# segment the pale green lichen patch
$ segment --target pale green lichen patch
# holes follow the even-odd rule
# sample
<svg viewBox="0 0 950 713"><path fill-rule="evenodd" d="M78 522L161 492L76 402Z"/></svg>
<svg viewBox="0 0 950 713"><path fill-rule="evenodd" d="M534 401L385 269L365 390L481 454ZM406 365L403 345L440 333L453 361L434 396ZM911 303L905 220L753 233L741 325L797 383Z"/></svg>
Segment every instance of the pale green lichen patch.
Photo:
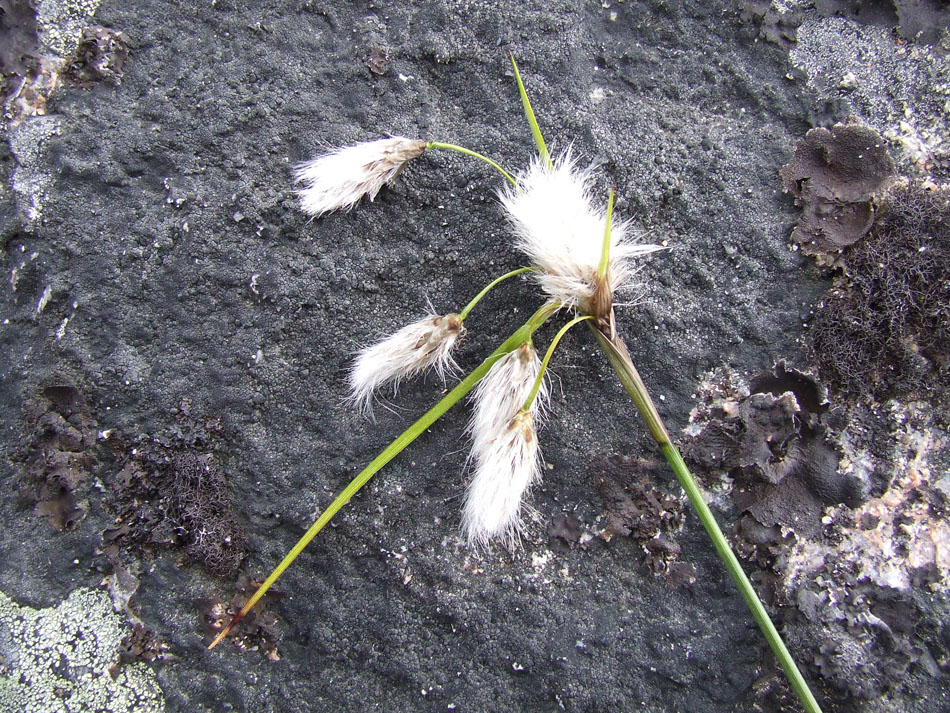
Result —
<svg viewBox="0 0 950 713"><path fill-rule="evenodd" d="M130 629L122 617L114 612L107 593L80 587L56 608L38 609L21 606L0 591L0 713L18 713L26 710L53 713L72 713L82 711L109 711L113 713L157 713L164 710L164 698L153 671L145 663L134 663L118 668L114 680L108 669L117 663L119 645Z"/></svg>
<svg viewBox="0 0 950 713"><path fill-rule="evenodd" d="M42 0L37 10L37 25L42 49L47 53L65 58L74 52L84 29L89 23L90 19L100 5L101 0Z"/></svg>

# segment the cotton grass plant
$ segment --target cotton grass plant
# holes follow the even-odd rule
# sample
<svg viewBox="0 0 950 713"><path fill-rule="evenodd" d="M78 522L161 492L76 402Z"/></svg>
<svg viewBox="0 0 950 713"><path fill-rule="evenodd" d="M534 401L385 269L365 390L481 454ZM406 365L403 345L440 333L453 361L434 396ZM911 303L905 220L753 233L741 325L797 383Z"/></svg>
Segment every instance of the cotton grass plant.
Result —
<svg viewBox="0 0 950 713"><path fill-rule="evenodd" d="M532 264L494 279L460 313L430 314L358 353L349 376L350 398L363 412L370 412L377 392L427 369L445 378L458 370L451 353L465 331L464 320L481 299L501 281L528 272L549 300L475 369L434 406L407 429L350 482L297 543L209 647L214 648L251 609L334 515L384 466L466 395L474 390L473 414L469 425L471 474L461 515L461 529L471 547L517 546L522 530L526 496L541 474L537 424L546 403L545 371L562 336L577 323L586 323L669 463L807 713L820 713L820 708L718 526L697 485L671 439L617 329L613 306L614 293L631 285L641 259L661 247L637 243L627 222L613 220L613 191L604 209L596 202L591 171L581 168L570 150L555 158L549 153L512 56L514 74L538 154L525 170L513 175L492 160L472 150L451 144L394 137L342 148L300 165L296 171L301 209L315 217L337 210L349 210L365 196L372 200L383 186L397 178L407 162L430 150L453 150L482 160L499 172L507 182L498 197L515 235L515 243ZM570 315L540 359L532 335L547 321L558 315Z"/></svg>

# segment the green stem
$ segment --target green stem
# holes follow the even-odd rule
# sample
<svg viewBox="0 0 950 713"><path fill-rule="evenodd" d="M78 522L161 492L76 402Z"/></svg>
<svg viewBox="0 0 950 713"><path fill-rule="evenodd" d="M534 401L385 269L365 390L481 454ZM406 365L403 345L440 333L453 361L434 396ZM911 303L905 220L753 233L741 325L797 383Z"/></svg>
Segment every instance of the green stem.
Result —
<svg viewBox="0 0 950 713"><path fill-rule="evenodd" d="M583 315L574 318L562 327L556 335L549 346L543 359L537 376L533 385L532 389L521 409L528 412L541 387L548 364L559 342L571 327L582 321L595 319L589 315Z"/></svg>
<svg viewBox="0 0 950 713"><path fill-rule="evenodd" d="M513 187L517 187L517 183L514 178L497 163L491 159L481 154L461 146L441 142L429 141L426 146L427 149L436 149L449 150L464 154L478 159L490 165L501 174Z"/></svg>
<svg viewBox="0 0 950 713"><path fill-rule="evenodd" d="M618 336L616 342L612 340L599 329L590 323L590 327L624 388L633 401L636 408L643 418L652 436L660 444L671 443L670 437L640 375L634 366L624 345Z"/></svg>
<svg viewBox="0 0 950 713"><path fill-rule="evenodd" d="M484 377L495 362L530 339L533 332L560 308L559 303L548 303L543 306L521 327L510 336L486 359L460 383L435 405L401 434L366 466L343 490L303 535L232 620L216 637L208 647L213 649L255 605L314 538L330 521L334 516L374 475L424 432L461 399Z"/></svg>
<svg viewBox="0 0 950 713"><path fill-rule="evenodd" d="M708 534L717 552L737 586L751 613L779 662L791 686L807 713L821 713L821 709L795 662L718 525L713 514L706 503L699 487L665 429L662 420L630 358L623 341L617 335L613 340L591 324L594 333L625 389L632 399L675 474Z"/></svg>
<svg viewBox="0 0 950 713"><path fill-rule="evenodd" d="M510 54L510 59L526 117L528 122L537 148L542 159L548 168L553 168L553 163L545 143L533 110L520 75L518 67L513 54Z"/></svg>
<svg viewBox="0 0 950 713"><path fill-rule="evenodd" d="M509 272L497 278L490 283L477 295L473 298L459 314L459 318L464 321L472 310L485 295L499 283L509 278L532 271L539 269L535 267L524 267Z"/></svg>
<svg viewBox="0 0 950 713"><path fill-rule="evenodd" d="M602 244L602 249L598 272L598 282L603 283L606 277L609 260L610 241L612 226L612 218L614 202L614 190L612 186L609 195L606 216L606 220L605 231Z"/></svg>

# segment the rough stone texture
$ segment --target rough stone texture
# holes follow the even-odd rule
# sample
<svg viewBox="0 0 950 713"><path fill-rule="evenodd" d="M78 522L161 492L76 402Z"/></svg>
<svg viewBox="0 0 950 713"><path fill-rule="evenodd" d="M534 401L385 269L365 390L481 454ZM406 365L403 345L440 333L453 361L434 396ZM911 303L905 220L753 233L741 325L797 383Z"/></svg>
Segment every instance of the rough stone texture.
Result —
<svg viewBox="0 0 950 713"><path fill-rule="evenodd" d="M214 457L226 474L250 543L242 574L258 579L272 568L347 480L439 396L441 382L406 383L394 407L369 424L343 405L349 351L424 314L428 298L440 312L459 308L494 276L521 265L494 198L500 180L486 166L454 154L426 153L372 203L312 222L297 210L289 169L321 149L393 133L465 144L517 169L533 150L506 55L515 53L549 144L599 162L601 192L617 187L617 211L672 248L647 260L640 275L648 290L618 309L620 325L673 433L685 425L701 375L722 363L755 373L798 355L802 321L830 281L787 243L797 213L777 174L809 127L847 118L841 92L817 67L855 67L854 109L885 137L905 137L903 102L930 157L947 137L938 60L926 48L899 44L882 29L808 16L800 28L796 65L782 47L761 41L732 4L561 1L536 10L514 2L334 3L318 0L176 3L105 0L88 21L130 38L121 85L62 86L49 97L48 116L23 121L0 156L20 218L0 208L4 276L0 320L0 438L7 453L28 426L23 408L51 377L64 378L80 390L98 427L129 444L167 434L186 398L196 419L221 419ZM226 644L209 653L199 598L230 600L237 586L169 553L143 561L128 605L174 654L154 668L169 711L556 710L726 711L783 709L768 649L691 512L676 537L680 561L695 566L695 584L673 588L646 567L637 542L620 537L601 547L549 547L547 524L569 513L590 531L603 528L604 508L588 473L593 454L656 455L632 408L591 340L579 330L553 360L561 382L540 438L548 468L531 502L541 518L516 554L471 552L457 534L465 476L465 407L457 408L388 467L344 509L279 582L277 661ZM52 607L79 587L96 587L116 566L103 547L102 532L115 524L92 485L87 516L64 534L12 500L24 473L4 458L0 466L8 497L0 499L0 590L31 607ZM848 698L823 674L822 619L792 622L792 648L830 711L935 713L947 707L946 601L934 596L914 635L935 653L909 666L896 688L867 702ZM458 362L469 370L541 303L527 283L514 281L487 298L470 317ZM108 456L112 436L104 436L92 483L106 484L118 472L122 454ZM58 35L79 38L82 29L63 25Z"/></svg>
<svg viewBox="0 0 950 713"><path fill-rule="evenodd" d="M933 174L944 181L950 178L950 165L946 140L950 115L946 109L950 94L946 52L937 47L917 43L895 44L893 28L884 23L876 25L857 24L839 16L824 19L810 18L798 29L798 44L789 51L792 62L806 74L808 85L824 103L815 107L822 123L830 123L827 119L854 116L889 139L900 173Z"/></svg>

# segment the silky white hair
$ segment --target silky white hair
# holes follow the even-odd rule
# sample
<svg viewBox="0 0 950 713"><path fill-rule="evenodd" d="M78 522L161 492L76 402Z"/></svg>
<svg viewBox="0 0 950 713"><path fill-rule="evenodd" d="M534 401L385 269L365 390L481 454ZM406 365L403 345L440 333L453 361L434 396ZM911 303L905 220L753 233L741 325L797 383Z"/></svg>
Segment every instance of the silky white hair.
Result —
<svg viewBox="0 0 950 713"><path fill-rule="evenodd" d="M501 539L511 548L516 543L522 530L522 501L530 487L541 478L540 457L535 421L547 398L547 387L545 381L527 412L522 408L540 372L541 362L532 344L528 342L497 361L475 390L475 406L469 429L473 443L471 455L473 473L467 489L462 518L462 529L470 544L484 546L496 539Z"/></svg>
<svg viewBox="0 0 950 713"><path fill-rule="evenodd" d="M427 142L400 137L392 137L343 147L298 165L294 168L295 182L305 184L298 191L301 209L310 215L317 216L339 209L351 209L365 194L372 201L381 188L399 175L408 161L419 156L426 148Z"/></svg>
<svg viewBox="0 0 950 713"><path fill-rule="evenodd" d="M360 351L357 355L349 374L350 399L363 413L372 414L373 395L381 388L389 384L396 388L402 379L431 367L443 380L448 373L457 371L457 366L452 355L452 350L465 331L461 318L456 314L441 315L430 314L425 317L402 328L395 333Z"/></svg>
<svg viewBox="0 0 950 713"><path fill-rule="evenodd" d="M594 206L592 199L592 176L590 170L579 169L569 150L550 165L540 157L535 158L527 170L518 175L517 187L508 186L500 193L500 200L516 233L518 246L541 271L534 276L544 292L568 306L592 314L606 221L606 210ZM662 246L639 244L632 240L630 222L613 219L612 223L607 274L608 285L613 290L621 289L629 284L635 269L631 259L659 250Z"/></svg>

